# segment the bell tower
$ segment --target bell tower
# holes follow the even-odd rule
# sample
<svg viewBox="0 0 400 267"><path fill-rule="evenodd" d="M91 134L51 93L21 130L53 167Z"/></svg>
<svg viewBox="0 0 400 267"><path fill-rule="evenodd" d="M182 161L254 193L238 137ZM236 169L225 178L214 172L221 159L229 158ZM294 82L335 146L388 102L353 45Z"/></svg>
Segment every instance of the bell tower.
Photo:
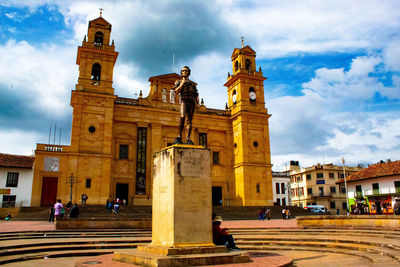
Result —
<svg viewBox="0 0 400 267"><path fill-rule="evenodd" d="M110 44L111 24L106 21L102 16L89 22L87 37L86 34L82 42L82 46L78 47L77 59L76 64L79 65L79 74L78 83L75 90L80 91L93 92L114 95L114 89L112 88L113 76L113 70L118 54L115 50L114 41Z"/></svg>
<svg viewBox="0 0 400 267"><path fill-rule="evenodd" d="M232 75L228 74L228 81L224 84L227 88L228 98L228 107L231 112L231 123L233 132L234 148L234 175L236 187L236 198L243 201L237 205L249 206L273 205L272 182L272 167L271 163L268 120L270 115L265 107L264 94L264 82L266 79L263 75L260 67L257 72L256 59L256 52L249 46L242 46L242 49L235 48L231 56L232 66Z"/></svg>

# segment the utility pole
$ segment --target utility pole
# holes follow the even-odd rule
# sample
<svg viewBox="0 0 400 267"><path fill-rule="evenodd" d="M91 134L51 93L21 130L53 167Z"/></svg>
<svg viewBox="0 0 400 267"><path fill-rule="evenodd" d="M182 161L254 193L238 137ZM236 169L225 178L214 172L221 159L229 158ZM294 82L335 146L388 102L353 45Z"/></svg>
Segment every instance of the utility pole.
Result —
<svg viewBox="0 0 400 267"><path fill-rule="evenodd" d="M346 179L345 164L345 159L342 157L343 172L344 176L345 189L346 199L346 204L347 208L346 213L348 216L350 211L348 198L347 183Z"/></svg>

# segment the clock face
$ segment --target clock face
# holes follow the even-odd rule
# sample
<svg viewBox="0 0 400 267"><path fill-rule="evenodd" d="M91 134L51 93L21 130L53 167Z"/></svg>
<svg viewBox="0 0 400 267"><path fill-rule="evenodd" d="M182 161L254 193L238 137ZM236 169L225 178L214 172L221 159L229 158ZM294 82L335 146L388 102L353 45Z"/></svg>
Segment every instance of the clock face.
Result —
<svg viewBox="0 0 400 267"><path fill-rule="evenodd" d="M251 91L249 94L249 97L251 101L255 101L256 100L256 96L255 92Z"/></svg>
<svg viewBox="0 0 400 267"><path fill-rule="evenodd" d="M237 93L233 94L232 99L233 103L236 104L236 94Z"/></svg>

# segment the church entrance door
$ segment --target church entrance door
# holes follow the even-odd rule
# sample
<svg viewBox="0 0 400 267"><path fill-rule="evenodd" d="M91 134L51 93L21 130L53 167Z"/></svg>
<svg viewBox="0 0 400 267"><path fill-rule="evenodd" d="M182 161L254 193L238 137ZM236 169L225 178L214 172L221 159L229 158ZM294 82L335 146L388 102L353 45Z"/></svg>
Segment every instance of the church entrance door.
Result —
<svg viewBox="0 0 400 267"><path fill-rule="evenodd" d="M56 202L57 196L57 192L58 178L50 177L43 177L42 189L41 198L41 206L45 206L54 205Z"/></svg>
<svg viewBox="0 0 400 267"><path fill-rule="evenodd" d="M212 205L215 206L222 206L222 187L212 187Z"/></svg>
<svg viewBox="0 0 400 267"><path fill-rule="evenodd" d="M124 203L123 201L125 198L126 204L128 204L129 188L129 184L121 183L117 183L116 186L116 198L118 198Z"/></svg>

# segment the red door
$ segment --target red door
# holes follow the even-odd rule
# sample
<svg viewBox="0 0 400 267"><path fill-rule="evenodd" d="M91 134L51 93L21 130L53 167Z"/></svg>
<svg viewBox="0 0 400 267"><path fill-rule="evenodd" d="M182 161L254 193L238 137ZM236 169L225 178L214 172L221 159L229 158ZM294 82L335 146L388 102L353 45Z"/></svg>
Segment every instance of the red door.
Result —
<svg viewBox="0 0 400 267"><path fill-rule="evenodd" d="M55 204L57 196L57 192L58 178L50 177L43 177L42 189L41 198L41 206L47 206Z"/></svg>

